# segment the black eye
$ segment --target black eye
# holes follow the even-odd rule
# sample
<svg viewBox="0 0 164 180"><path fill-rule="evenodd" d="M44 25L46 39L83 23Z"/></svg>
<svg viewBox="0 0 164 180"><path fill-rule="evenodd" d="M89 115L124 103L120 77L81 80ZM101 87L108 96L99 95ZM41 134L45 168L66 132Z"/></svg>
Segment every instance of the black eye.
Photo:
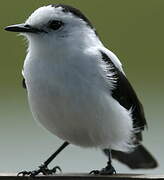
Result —
<svg viewBox="0 0 164 180"><path fill-rule="evenodd" d="M54 20L50 22L49 27L50 28L54 30L56 30L60 28L60 27L64 25L65 24L61 21Z"/></svg>

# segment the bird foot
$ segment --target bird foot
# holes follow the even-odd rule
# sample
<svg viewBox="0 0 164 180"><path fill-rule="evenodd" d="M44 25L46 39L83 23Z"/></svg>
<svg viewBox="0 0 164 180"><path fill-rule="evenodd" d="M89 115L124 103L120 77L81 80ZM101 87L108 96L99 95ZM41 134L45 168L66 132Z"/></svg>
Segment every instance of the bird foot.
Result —
<svg viewBox="0 0 164 180"><path fill-rule="evenodd" d="M22 171L17 174L17 176L29 176L33 177L39 174L47 175L51 175L56 174L57 171L61 171L60 172L62 171L60 167L58 166L53 167L55 168L50 169L46 166L45 165L41 165L37 170L31 171Z"/></svg>
<svg viewBox="0 0 164 180"><path fill-rule="evenodd" d="M116 174L116 170L112 167L114 166L108 166L104 168L99 171L100 170L94 170L89 173L89 174L100 175L109 175Z"/></svg>

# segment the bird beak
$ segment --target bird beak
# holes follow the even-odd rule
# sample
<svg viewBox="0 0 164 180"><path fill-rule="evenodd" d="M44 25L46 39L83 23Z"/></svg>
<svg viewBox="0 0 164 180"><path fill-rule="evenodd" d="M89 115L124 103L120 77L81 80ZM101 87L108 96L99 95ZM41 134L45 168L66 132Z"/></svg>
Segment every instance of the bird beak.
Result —
<svg viewBox="0 0 164 180"><path fill-rule="evenodd" d="M18 24L14 25L8 26L4 28L6 31L17 32L27 33L25 32L29 33L34 33L45 32L45 31L38 29L26 24Z"/></svg>

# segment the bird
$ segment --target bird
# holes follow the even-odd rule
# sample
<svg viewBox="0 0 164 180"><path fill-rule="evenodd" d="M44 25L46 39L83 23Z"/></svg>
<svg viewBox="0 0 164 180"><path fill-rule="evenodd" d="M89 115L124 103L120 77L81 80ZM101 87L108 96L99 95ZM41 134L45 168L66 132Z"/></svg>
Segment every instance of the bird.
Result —
<svg viewBox="0 0 164 180"><path fill-rule="evenodd" d="M127 78L120 61L115 54L104 46L95 28L87 17L78 9L66 4L51 4L39 8L33 12L23 24L18 24L5 27L5 31L17 32L24 36L28 42L27 54L25 58L22 72L23 76L23 87L27 89L27 95L30 108L33 116L42 126L53 134L62 139L64 143L42 164L36 170L30 171L20 171L19 175L25 175L34 176L40 174L55 174L57 170L61 170L59 166L55 166L52 170L47 167L53 159L66 147L71 144L86 148L98 148L104 152L108 158L107 166L99 170L93 170L89 174L107 175L116 173L115 169L112 165L112 158L116 159L133 169L137 169L141 168L145 169L157 167L158 163L151 153L142 144L142 134L143 130L147 129L147 123L142 105L136 93Z"/></svg>

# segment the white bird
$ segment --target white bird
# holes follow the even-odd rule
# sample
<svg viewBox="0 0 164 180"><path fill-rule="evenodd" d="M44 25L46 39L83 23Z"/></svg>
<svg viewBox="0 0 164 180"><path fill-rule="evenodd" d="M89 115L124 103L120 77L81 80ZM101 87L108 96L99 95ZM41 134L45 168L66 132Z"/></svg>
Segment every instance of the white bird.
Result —
<svg viewBox="0 0 164 180"><path fill-rule="evenodd" d="M113 157L125 163L132 168L152 168L157 166L156 162L146 149L141 145L135 145L140 143L141 139L141 132L146 125L143 109L132 87L126 77L122 67L121 63L114 53L107 49L102 43L95 29L90 22L79 10L67 5L57 4L59 5L50 5L42 7L33 12L24 24L13 25L5 28L8 31L21 32L27 39L29 44L26 58L24 63L23 74L24 78L23 83L27 90L29 104L33 115L34 119L40 122L49 131L65 141L63 145L36 171L23 171L22 174L36 175L40 173L46 174L50 174L56 171L57 167L52 170L48 169L48 165L56 155L70 143L83 147L104 149L105 152L109 157L108 165L100 171L94 171L91 173L104 174L113 174L115 171L111 164L110 154L108 149L112 150ZM131 158L135 161L131 165Z"/></svg>

